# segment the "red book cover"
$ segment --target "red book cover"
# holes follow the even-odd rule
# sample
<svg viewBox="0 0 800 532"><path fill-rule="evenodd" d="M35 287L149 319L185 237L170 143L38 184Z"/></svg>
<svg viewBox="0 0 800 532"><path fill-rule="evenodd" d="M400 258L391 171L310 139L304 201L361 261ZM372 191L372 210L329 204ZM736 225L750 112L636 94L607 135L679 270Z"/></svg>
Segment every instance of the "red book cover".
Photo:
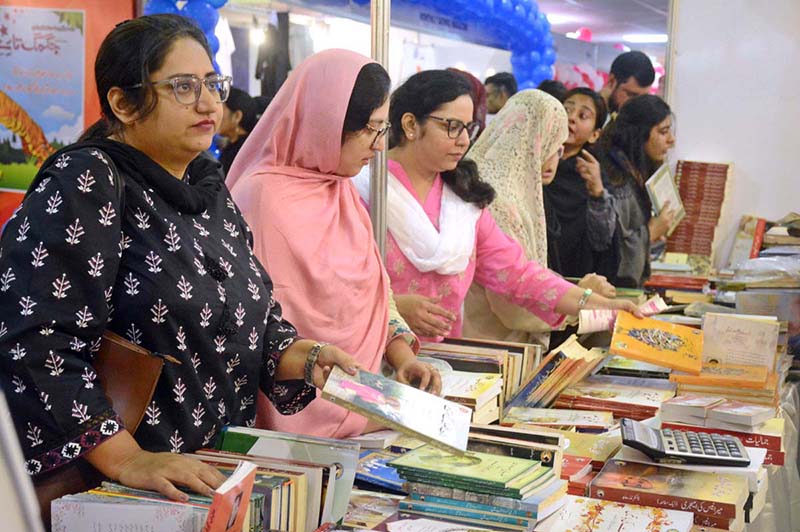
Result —
<svg viewBox="0 0 800 532"><path fill-rule="evenodd" d="M563 456L561 472L561 479L567 480L571 483L591 472L591 458L565 454Z"/></svg>
<svg viewBox="0 0 800 532"><path fill-rule="evenodd" d="M695 427L677 423L663 422L661 428L668 428L678 430L687 430L687 428L696 432L702 432L712 434L731 435L740 439L745 447L749 447L762 448L777 452L781 452L782 448L782 436L778 434L749 433L704 427Z"/></svg>
<svg viewBox="0 0 800 532"><path fill-rule="evenodd" d="M763 240L766 227L766 220L763 218L758 218L753 237L753 243L751 248L749 258L757 258L763 243Z"/></svg>

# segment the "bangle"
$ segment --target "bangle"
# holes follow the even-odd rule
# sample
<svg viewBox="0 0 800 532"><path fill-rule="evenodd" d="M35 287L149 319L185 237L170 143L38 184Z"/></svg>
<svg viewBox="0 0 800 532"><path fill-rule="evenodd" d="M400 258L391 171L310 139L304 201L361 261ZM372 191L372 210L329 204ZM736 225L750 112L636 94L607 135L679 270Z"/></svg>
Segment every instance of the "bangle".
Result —
<svg viewBox="0 0 800 532"><path fill-rule="evenodd" d="M583 293L578 303L578 308L581 309L585 306L589 298L592 294L593 293L592 289L588 288L586 288L583 292Z"/></svg>
<svg viewBox="0 0 800 532"><path fill-rule="evenodd" d="M330 344L322 342L317 342L310 349L304 365L304 382L309 386L314 386L313 375L313 371L319 357L321 350L326 346Z"/></svg>

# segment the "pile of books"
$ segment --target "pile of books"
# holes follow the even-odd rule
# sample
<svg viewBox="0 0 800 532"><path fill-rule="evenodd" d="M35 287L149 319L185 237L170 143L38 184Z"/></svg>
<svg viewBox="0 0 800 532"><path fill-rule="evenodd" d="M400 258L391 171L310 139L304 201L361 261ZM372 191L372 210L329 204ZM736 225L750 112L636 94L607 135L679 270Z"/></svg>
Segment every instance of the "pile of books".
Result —
<svg viewBox="0 0 800 532"><path fill-rule="evenodd" d="M594 498L668 509L681 509L694 513L694 525L741 532L745 526L745 507L750 493L747 480L740 475L690 471L613 459L607 462L603 469L592 481L589 490L589 495Z"/></svg>
<svg viewBox="0 0 800 532"><path fill-rule="evenodd" d="M52 528L61 532L84 532L88 530L145 530L156 532L197 532L215 530L261 530L272 527L272 523L263 521L265 514L269 518L272 501L265 496L269 489L254 487L258 474L256 465L250 462L238 462L230 467L223 467L219 470L229 478L215 491L212 497L191 493L187 502L173 501L155 492L131 488L106 481L99 487L90 491L62 497L52 502Z"/></svg>
<svg viewBox="0 0 800 532"><path fill-rule="evenodd" d="M562 344L550 352L528 378L506 407L546 408L552 405L559 393L569 386L578 382L590 374L602 364L606 356L605 350L597 349L587 349L580 345L576 336L573 335Z"/></svg>
<svg viewBox="0 0 800 532"><path fill-rule="evenodd" d="M589 411L577 410L512 407L503 415L502 425L509 426L526 425L559 428L584 432L592 432L596 433L605 432L614 425L613 414L609 411Z"/></svg>
<svg viewBox="0 0 800 532"><path fill-rule="evenodd" d="M560 408L596 411L609 411L617 418L625 417L640 420L655 416L658 412L662 403L675 395L675 384L662 379L652 379L603 375L595 375L564 390L556 400L554 406Z"/></svg>
<svg viewBox="0 0 800 532"><path fill-rule="evenodd" d="M481 525L510 530L532 530L538 520L554 512L563 504L568 484L559 478L554 467L541 461L477 452L471 452L462 456L453 455L427 445L406 453L390 463L408 484L409 496L399 501L399 511L466 524Z"/></svg>
<svg viewBox="0 0 800 532"><path fill-rule="evenodd" d="M673 372L669 380L677 385L678 395L693 394L709 395L749 403L776 406L779 401L780 389L778 375L772 372L768 372L764 367L727 364L706 365L699 375L691 375Z"/></svg>

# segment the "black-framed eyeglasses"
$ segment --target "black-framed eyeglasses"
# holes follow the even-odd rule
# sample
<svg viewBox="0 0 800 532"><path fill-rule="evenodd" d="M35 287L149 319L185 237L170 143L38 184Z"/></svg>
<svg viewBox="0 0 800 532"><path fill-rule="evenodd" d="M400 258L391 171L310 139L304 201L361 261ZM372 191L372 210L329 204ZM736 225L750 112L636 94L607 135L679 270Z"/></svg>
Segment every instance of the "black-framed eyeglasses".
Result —
<svg viewBox="0 0 800 532"><path fill-rule="evenodd" d="M433 119L440 122L446 123L447 129L448 137L452 139L457 139L465 129L471 142L475 140L478 134L481 125L475 121L467 123L457 119L451 119L439 117L432 115L427 115L427 118Z"/></svg>
<svg viewBox="0 0 800 532"><path fill-rule="evenodd" d="M376 127L369 123L366 124L365 127L368 131L375 133L372 143L370 144L370 148L373 148L380 138L384 137L387 134L391 127L391 123L387 121L383 121L379 127Z"/></svg>
<svg viewBox="0 0 800 532"><path fill-rule="evenodd" d="M199 99L203 85L205 85L208 91L215 97L216 101L221 103L226 101L230 93L232 80L231 76L215 75L206 76L202 79L194 75L178 75L162 80L152 81L147 83L154 86L163 85L171 85L176 100L179 104L186 105L195 105ZM139 88L145 85L142 82L128 87L131 88Z"/></svg>

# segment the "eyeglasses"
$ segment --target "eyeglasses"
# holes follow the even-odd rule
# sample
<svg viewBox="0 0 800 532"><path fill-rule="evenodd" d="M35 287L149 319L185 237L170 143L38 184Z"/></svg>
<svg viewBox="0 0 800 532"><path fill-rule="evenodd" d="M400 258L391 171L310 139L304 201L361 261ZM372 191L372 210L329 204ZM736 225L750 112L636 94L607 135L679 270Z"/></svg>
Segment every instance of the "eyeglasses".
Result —
<svg viewBox="0 0 800 532"><path fill-rule="evenodd" d="M384 137L387 134L391 127L391 123L387 121L383 121L379 127L376 127L368 123L364 126L367 130L376 133L370 146L370 148L373 148L380 138Z"/></svg>
<svg viewBox="0 0 800 532"><path fill-rule="evenodd" d="M201 79L193 75L178 75L162 80L148 82L146 83L154 86L163 85L171 85L176 100L179 104L186 105L195 105L200 97L203 84L214 98L221 103L226 101L230 93L232 80L231 76L213 75L207 76ZM127 88L138 88L144 86L143 82Z"/></svg>
<svg viewBox="0 0 800 532"><path fill-rule="evenodd" d="M432 115L427 115L427 118L433 119L447 124L447 129L448 137L452 139L457 139L460 135L466 129L470 142L474 141L478 134L480 128L480 124L474 121L465 124L463 121L456 119L448 119L439 117Z"/></svg>

